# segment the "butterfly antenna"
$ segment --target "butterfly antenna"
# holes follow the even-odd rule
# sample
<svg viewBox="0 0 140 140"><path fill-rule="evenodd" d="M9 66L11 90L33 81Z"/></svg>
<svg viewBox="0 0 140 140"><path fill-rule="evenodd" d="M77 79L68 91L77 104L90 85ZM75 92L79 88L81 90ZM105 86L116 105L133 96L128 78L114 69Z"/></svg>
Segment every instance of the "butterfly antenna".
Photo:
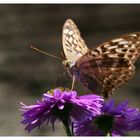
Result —
<svg viewBox="0 0 140 140"><path fill-rule="evenodd" d="M61 56L65 59L65 57L64 52L61 52Z"/></svg>
<svg viewBox="0 0 140 140"><path fill-rule="evenodd" d="M63 61L63 59L59 57L48 53L37 48L33 46L29 46L30 48L43 54L56 58L62 61Z"/></svg>

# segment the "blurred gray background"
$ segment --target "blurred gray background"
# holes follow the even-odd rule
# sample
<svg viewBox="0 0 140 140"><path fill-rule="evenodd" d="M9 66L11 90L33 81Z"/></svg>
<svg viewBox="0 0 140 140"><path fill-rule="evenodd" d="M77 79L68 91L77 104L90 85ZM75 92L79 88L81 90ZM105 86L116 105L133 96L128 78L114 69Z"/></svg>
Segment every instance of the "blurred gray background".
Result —
<svg viewBox="0 0 140 140"><path fill-rule="evenodd" d="M69 18L73 19L79 28L85 41L89 48L91 48L107 40L109 40L119 36L119 35L131 32L140 31L140 5L66 5L62 5L0 5L0 136L20 136L39 135L60 136L65 135L62 125L59 123L56 124L56 131L53 133L50 126L42 126L40 131L34 130L29 134L24 131L24 126L20 124L21 118L21 113L19 110L19 102L21 101L27 104L33 104L36 99L40 98L43 93L52 88L57 77L61 74L56 82L55 86L63 86L70 87L71 81L68 77L68 75L63 76L64 69L60 61L49 57L34 51L29 48L31 44L45 51L61 57L62 47L62 28L65 20ZM129 99L131 106L140 108L140 58L136 63L136 73L133 79L126 85L117 90L115 95L111 96L118 102L122 101L125 99ZM77 83L75 89L84 94L84 88ZM140 135L140 133L132 133L129 135Z"/></svg>

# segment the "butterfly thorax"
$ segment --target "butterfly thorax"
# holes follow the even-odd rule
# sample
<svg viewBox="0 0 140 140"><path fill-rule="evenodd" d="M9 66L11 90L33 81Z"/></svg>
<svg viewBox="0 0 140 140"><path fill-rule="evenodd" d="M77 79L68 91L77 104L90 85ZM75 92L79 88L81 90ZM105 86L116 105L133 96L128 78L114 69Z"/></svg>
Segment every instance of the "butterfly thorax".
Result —
<svg viewBox="0 0 140 140"><path fill-rule="evenodd" d="M76 80L80 81L78 80L80 76L80 70L76 67L75 62L67 61L69 60L64 60L62 63L68 72L71 77L75 76Z"/></svg>
<svg viewBox="0 0 140 140"><path fill-rule="evenodd" d="M67 61L69 60L65 60L61 62L63 63L61 64L63 64L65 68L67 68L71 67L75 65L75 62Z"/></svg>

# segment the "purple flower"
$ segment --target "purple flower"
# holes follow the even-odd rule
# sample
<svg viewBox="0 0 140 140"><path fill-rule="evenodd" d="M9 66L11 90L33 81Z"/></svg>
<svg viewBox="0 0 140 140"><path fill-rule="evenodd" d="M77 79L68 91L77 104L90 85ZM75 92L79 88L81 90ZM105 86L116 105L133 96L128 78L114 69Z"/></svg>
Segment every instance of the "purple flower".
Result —
<svg viewBox="0 0 140 140"><path fill-rule="evenodd" d="M140 131L140 113L136 113L135 117L132 118L131 129L131 131Z"/></svg>
<svg viewBox="0 0 140 140"><path fill-rule="evenodd" d="M22 123L26 126L25 131L26 129L29 133L33 128L37 127L39 128L42 123L46 122L47 125L49 121L51 124L52 122L52 126L54 126L54 123L57 119L62 121L64 125L69 122L70 123L73 119L76 120L83 120L100 114L101 106L102 108L103 99L99 96L95 95L77 96L77 92L75 91L73 91L65 90L61 88L56 88L58 89L51 90L48 92L43 94L43 99L39 101L38 102L37 100L35 105L30 105L28 106L22 103L21 104L21 109L23 112L22 116L23 118Z"/></svg>
<svg viewBox="0 0 140 140"><path fill-rule="evenodd" d="M75 135L80 136L105 136L109 135L114 136L126 135L127 132L132 130L132 127L133 121L136 117L139 112L139 110L135 108L132 108L128 107L128 101L123 102L120 104L116 106L114 104L114 100L111 100L106 103L105 102L102 108L101 113L101 114L97 116L93 116L93 118L91 119L86 120L78 122L76 122L74 127Z"/></svg>

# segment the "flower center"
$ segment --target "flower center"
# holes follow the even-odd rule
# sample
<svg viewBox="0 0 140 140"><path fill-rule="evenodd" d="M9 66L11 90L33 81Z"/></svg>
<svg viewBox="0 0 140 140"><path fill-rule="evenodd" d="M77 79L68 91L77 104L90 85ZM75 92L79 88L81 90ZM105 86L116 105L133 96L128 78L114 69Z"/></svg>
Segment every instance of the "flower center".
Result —
<svg viewBox="0 0 140 140"><path fill-rule="evenodd" d="M98 128L102 130L105 134L106 135L110 133L113 126L113 124L114 118L112 116L108 115L102 115L98 117L97 117L94 122L97 126Z"/></svg>
<svg viewBox="0 0 140 140"><path fill-rule="evenodd" d="M54 95L54 91L55 89L59 89L60 91L61 92L66 91L70 91L70 89L69 88L61 87L57 87L57 88L49 90L48 92L47 90L47 94Z"/></svg>

